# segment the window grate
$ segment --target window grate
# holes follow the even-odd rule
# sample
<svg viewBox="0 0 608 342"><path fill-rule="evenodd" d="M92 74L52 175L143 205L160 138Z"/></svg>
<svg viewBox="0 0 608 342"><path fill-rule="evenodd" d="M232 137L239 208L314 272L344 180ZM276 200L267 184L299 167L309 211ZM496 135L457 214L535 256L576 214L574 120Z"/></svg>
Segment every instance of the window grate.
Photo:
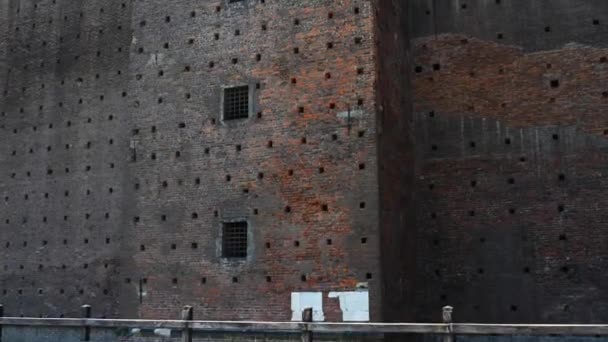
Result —
<svg viewBox="0 0 608 342"><path fill-rule="evenodd" d="M249 116L249 86L241 86L237 87L233 87L224 89L224 120L232 120L246 118Z"/></svg>
<svg viewBox="0 0 608 342"><path fill-rule="evenodd" d="M247 257L247 246L248 242L247 237L247 231L248 225L246 221L239 221L235 222L227 222L223 223L223 233L222 237L223 243L222 253L224 258L243 258Z"/></svg>

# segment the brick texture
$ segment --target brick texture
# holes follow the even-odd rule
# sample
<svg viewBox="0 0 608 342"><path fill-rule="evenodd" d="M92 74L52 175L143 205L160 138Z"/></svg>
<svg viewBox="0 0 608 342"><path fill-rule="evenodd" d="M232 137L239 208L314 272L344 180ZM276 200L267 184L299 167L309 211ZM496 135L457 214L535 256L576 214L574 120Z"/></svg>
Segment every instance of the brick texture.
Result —
<svg viewBox="0 0 608 342"><path fill-rule="evenodd" d="M114 317L175 318L183 305L194 305L196 319L243 319L290 320L290 293L294 291L323 291L327 320L341 320L338 301L328 298L328 291L353 290L362 283L370 286L372 319L380 319L380 286L377 173L374 10L370 1L207 1L92 1L43 0L39 1L2 1L0 51L1 167L2 227L0 234L3 302L7 314L33 316L77 316L80 304L93 304L95 316ZM249 224L249 255L244 261L222 259L220 233L223 220L246 219ZM253 110L248 120L221 121L221 87L248 84L253 88Z"/></svg>
<svg viewBox="0 0 608 342"><path fill-rule="evenodd" d="M574 1L562 6L547 2L489 1L446 2L434 8L424 1L414 1L409 14L415 16L413 48L415 61L411 68L414 98L416 228L417 238L414 311L417 320L431 320L437 317L437 308L447 304L454 306L456 321L493 322L589 323L602 321L606 314L605 276L607 235L603 232L606 182L605 172L608 96L606 78L608 74L608 50L600 37L606 37L605 3L594 1Z"/></svg>
<svg viewBox="0 0 608 342"><path fill-rule="evenodd" d="M606 259L605 208L608 89L608 2L601 0L541 1L507 0L431 1L330 0L280 1L275 0L141 1L95 0L0 1L0 282L1 300L10 316L78 316L80 304L93 304L95 317L175 318L183 305L194 305L196 319L289 320L291 291L322 291L327 321L341 320L338 301L328 298L328 292L370 287L372 320L438 321L441 305L454 305L456 321L497 322L600 322L606 315ZM222 259L222 223L236 220L247 220L249 246L244 260ZM246 85L251 88L250 117L234 121L222 121L223 88Z"/></svg>

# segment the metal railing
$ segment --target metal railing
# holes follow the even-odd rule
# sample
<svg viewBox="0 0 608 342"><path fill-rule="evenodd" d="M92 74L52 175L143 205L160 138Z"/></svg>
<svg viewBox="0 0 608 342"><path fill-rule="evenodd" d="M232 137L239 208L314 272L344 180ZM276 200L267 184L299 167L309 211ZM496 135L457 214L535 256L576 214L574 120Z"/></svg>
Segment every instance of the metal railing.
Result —
<svg viewBox="0 0 608 342"><path fill-rule="evenodd" d="M48 327L81 329L82 341L91 341L91 329L120 328L177 331L183 342L191 342L194 333L237 333L241 334L258 333L299 335L302 342L312 342L314 336L328 334L340 335L375 334L426 334L442 336L445 342L453 341L455 335L476 335L513 336L517 335L534 336L583 336L608 337L608 325L598 324L581 325L577 324L491 324L453 323L451 317L452 307L443 307L443 323L376 323L372 322L348 323L312 322L312 309L304 309L302 322L218 321L207 321L193 320L193 309L189 306L184 307L180 320L105 319L91 318L91 306L83 305L83 318L32 318L4 317L2 304L0 306L0 342L7 342L2 339L2 327Z"/></svg>

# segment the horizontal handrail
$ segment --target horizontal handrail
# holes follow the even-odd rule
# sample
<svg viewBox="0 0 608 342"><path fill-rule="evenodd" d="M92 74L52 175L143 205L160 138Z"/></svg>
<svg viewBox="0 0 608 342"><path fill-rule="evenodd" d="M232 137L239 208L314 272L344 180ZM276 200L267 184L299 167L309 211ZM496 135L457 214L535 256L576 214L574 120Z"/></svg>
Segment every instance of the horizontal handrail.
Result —
<svg viewBox="0 0 608 342"><path fill-rule="evenodd" d="M256 333L300 333L305 330L317 333L341 334L348 333L356 334L379 333L451 334L460 335L529 335L546 336L551 335L574 336L608 336L608 325L600 324L487 324L461 323L379 323L371 322L367 323L293 322L232 321L207 321L122 319L44 318L0 317L0 326L65 327L120 328L155 329L170 329L179 330L187 328L200 332L233 332Z"/></svg>

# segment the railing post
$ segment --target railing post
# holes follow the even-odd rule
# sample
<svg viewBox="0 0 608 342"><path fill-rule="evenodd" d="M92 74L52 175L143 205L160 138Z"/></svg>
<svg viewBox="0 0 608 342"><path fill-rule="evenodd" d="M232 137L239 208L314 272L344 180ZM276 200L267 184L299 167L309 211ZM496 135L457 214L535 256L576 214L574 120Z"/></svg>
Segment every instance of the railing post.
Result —
<svg viewBox="0 0 608 342"><path fill-rule="evenodd" d="M307 323L312 323L313 321L313 312L312 308L305 308L302 312L302 320L304 324L302 333L301 338L301 342L313 342L313 335L312 331L309 330L309 324Z"/></svg>
<svg viewBox="0 0 608 342"><path fill-rule="evenodd" d="M452 317L453 307L449 306L444 306L442 310L442 316L444 325L445 324L447 324L447 330L445 335L444 336L443 341L446 342L454 342L453 328L452 323Z"/></svg>
<svg viewBox="0 0 608 342"><path fill-rule="evenodd" d="M0 304L0 318L3 318L4 316L4 311L3 306L4 305ZM4 325L0 324L0 342L2 341L2 334L3 326Z"/></svg>
<svg viewBox="0 0 608 342"><path fill-rule="evenodd" d="M185 306L182 311L181 320L185 321L183 330L182 331L182 342L192 342L192 330L190 326L190 322L188 322L193 320L193 307L189 306Z"/></svg>
<svg viewBox="0 0 608 342"><path fill-rule="evenodd" d="M84 319L87 319L91 318L92 310L91 306L89 305L82 305L82 314ZM91 329L85 322L82 341L90 341L90 337Z"/></svg>

